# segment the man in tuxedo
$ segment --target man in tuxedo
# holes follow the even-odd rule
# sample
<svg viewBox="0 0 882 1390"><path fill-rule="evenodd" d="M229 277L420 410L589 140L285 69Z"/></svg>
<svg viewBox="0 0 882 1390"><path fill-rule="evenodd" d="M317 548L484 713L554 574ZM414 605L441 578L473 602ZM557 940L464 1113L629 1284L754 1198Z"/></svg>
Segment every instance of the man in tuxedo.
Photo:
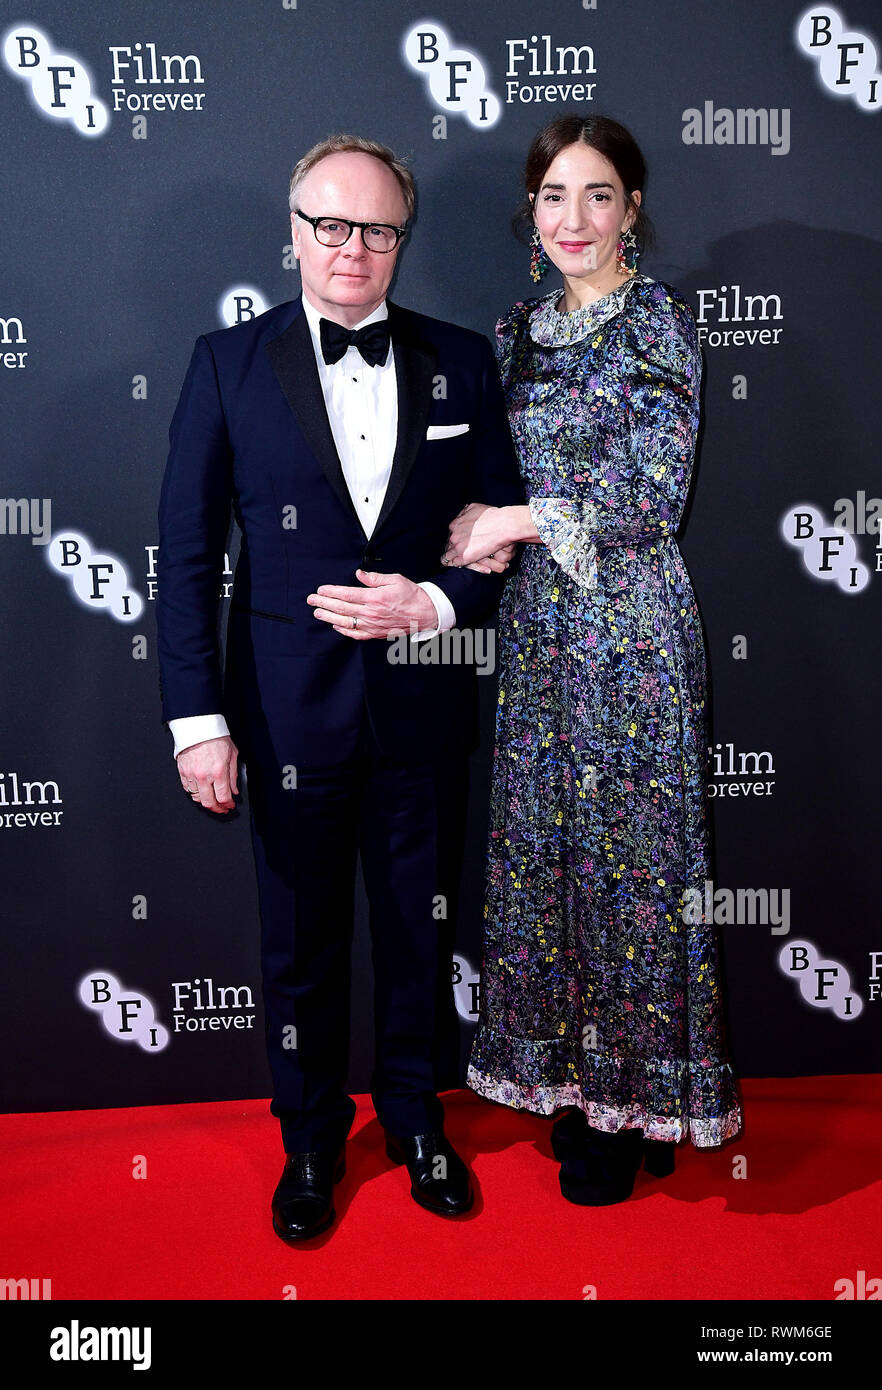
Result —
<svg viewBox="0 0 882 1390"><path fill-rule="evenodd" d="M445 1135L439 1091L452 1029L451 924L442 904L455 902L467 757L479 740L475 665L414 657L443 655L442 633L486 624L497 608L512 548L461 569L442 565L450 521L468 504L519 505L525 501L493 355L482 335L401 308L385 298L414 203L413 177L389 149L358 137L337 136L313 148L295 167L289 189L293 248L301 272L302 295L244 323L198 338L170 430L170 452L161 495L157 612L163 715L173 735L180 782L195 802L220 815L235 807L238 753L247 764L248 798L259 895L267 1049L287 1162L272 1203L274 1229L287 1242L314 1237L334 1221L333 1186L343 1176L345 1143L356 1109L346 1090L355 865L360 852L369 904L374 973L375 1057L371 1091L390 1159L407 1165L413 1198L432 1212L456 1216L474 1201L468 1170ZM217 642L218 596L231 509L243 535L230 606L224 677ZM390 636L408 634L410 661L392 660Z"/></svg>

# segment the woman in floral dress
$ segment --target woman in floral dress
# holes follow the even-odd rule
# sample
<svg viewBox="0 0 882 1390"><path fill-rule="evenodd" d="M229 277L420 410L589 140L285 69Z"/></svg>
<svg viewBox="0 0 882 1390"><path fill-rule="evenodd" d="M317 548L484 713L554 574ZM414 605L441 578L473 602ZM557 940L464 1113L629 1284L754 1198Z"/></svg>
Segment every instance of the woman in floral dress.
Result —
<svg viewBox="0 0 882 1390"><path fill-rule="evenodd" d="M741 1115L725 1041L714 926L683 910L710 877L706 812L705 652L695 596L675 538L690 485L698 423L701 360L693 314L678 290L633 268L650 226L639 204L646 166L627 130L605 117L562 117L539 133L527 158L525 181L532 230L534 280L552 263L563 273L563 289L515 305L497 324L498 359L530 505L499 509L473 503L452 524L445 564L469 564L512 542L524 542L518 570L506 586L498 621L499 688L492 789L480 1013L467 1084L493 1101L558 1117L552 1136L564 1196L592 1206L627 1198L641 1162L660 1176L672 1170L675 1142L715 1146L740 1131Z"/></svg>

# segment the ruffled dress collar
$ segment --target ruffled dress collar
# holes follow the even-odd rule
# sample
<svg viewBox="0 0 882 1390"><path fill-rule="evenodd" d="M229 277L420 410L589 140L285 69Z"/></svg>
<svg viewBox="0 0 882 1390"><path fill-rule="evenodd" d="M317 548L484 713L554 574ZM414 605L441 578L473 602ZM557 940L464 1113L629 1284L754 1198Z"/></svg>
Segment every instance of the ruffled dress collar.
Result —
<svg viewBox="0 0 882 1390"><path fill-rule="evenodd" d="M530 316L529 325L530 337L539 345L549 347L567 346L582 340L621 310L629 296L635 283L649 278L639 273L635 273L609 293L581 308L568 312L559 312L555 307L563 292L559 288L542 297Z"/></svg>

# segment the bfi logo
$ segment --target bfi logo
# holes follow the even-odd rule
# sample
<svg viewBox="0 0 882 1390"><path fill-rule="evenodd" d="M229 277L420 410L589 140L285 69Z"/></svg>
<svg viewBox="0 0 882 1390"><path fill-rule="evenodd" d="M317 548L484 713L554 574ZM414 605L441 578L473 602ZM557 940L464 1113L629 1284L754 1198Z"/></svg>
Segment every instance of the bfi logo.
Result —
<svg viewBox="0 0 882 1390"><path fill-rule="evenodd" d="M90 73L83 62L72 54L54 52L51 40L44 32L29 24L19 24L8 30L3 43L3 55L6 66L15 77L28 84L34 106L48 119L69 122L78 133L90 139L102 135L109 125L109 111L105 104L93 93Z"/></svg>
<svg viewBox="0 0 882 1390"><path fill-rule="evenodd" d="M488 129L498 122L502 108L499 99L489 88L483 63L476 54L464 48L454 46L450 37L441 25L432 20L417 23L405 36L402 47L405 63L425 81L430 101L444 113L463 115L475 129Z"/></svg>
<svg viewBox="0 0 882 1390"><path fill-rule="evenodd" d="M99 1014L105 1030L116 1042L135 1042L144 1052L155 1053L163 1050L169 1043L169 1032L156 1018L154 1005L148 997L135 990L126 990L112 973L101 970L88 973L81 981L78 988L78 997L85 1007Z"/></svg>
<svg viewBox="0 0 882 1390"><path fill-rule="evenodd" d="M879 70L877 49L872 39L859 31L846 29L841 15L833 6L817 5L803 12L796 26L797 41L804 54L816 62L820 79L824 87L836 97L851 97L860 109L867 112L877 112L882 104L882 74Z"/></svg>
<svg viewBox="0 0 882 1390"><path fill-rule="evenodd" d="M217 303L218 314L223 327L231 327L251 320L265 312L268 306L265 298L259 290L249 285L238 285L224 291Z"/></svg>
<svg viewBox="0 0 882 1390"><path fill-rule="evenodd" d="M803 562L810 575L818 581L835 583L842 592L849 594L861 593L869 583L870 570L858 557L854 536L845 530L827 523L820 509L810 504L802 504L790 509L781 520L781 533L788 544L801 550Z"/></svg>
<svg viewBox="0 0 882 1390"><path fill-rule="evenodd" d="M465 957L459 955L453 959L452 981L454 989L455 1005L459 1016L469 1022L476 1023L479 1013L480 991L480 976L478 971L474 969Z"/></svg>
<svg viewBox="0 0 882 1390"><path fill-rule="evenodd" d="M832 959L822 958L813 944L806 940L791 941L783 947L778 957L779 969L796 982L803 1000L812 1007L830 1010L842 1021L852 1021L861 1015L864 1001L851 986L849 971L845 965Z"/></svg>
<svg viewBox="0 0 882 1390"><path fill-rule="evenodd" d="M79 532L67 531L53 535L46 550L50 567L69 580L74 598L85 607L95 610L106 610L119 622L127 623L135 621L143 611L144 601L140 594L131 587L124 563L109 553L93 551L89 540Z"/></svg>

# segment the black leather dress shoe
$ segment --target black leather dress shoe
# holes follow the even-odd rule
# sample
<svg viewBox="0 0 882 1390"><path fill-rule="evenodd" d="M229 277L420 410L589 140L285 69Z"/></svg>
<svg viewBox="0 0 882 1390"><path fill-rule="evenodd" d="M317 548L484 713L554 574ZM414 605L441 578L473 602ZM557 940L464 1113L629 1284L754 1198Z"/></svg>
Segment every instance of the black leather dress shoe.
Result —
<svg viewBox="0 0 882 1390"><path fill-rule="evenodd" d="M345 1174L345 1146L336 1153L311 1152L288 1155L283 1173L272 1199L273 1226L276 1233L287 1242L306 1240L323 1232L331 1225L335 1217L333 1202L333 1187Z"/></svg>
<svg viewBox="0 0 882 1390"><path fill-rule="evenodd" d="M436 1131L420 1135L398 1138L386 1135L386 1154L394 1163L406 1165L411 1179L411 1195L418 1204L437 1215L453 1216L466 1212L473 1206L474 1197L468 1169L443 1134Z"/></svg>

